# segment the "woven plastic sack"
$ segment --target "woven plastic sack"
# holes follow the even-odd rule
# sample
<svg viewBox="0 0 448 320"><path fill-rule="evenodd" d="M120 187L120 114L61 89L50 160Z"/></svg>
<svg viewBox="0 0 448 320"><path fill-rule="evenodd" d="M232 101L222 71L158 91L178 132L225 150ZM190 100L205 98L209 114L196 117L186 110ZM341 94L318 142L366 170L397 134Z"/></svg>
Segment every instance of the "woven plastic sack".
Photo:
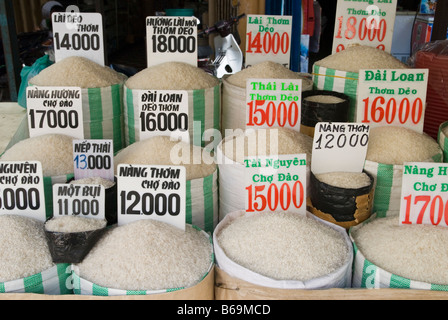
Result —
<svg viewBox="0 0 448 320"><path fill-rule="evenodd" d="M187 90L188 94L188 107L189 119L188 124L190 136L190 143L197 146L205 147L210 141L203 141L204 132L211 129L220 130L221 126L221 84L211 88L192 90ZM124 127L125 145L128 146L140 140L140 118L138 100L138 94L140 90L133 90L124 86Z"/></svg>
<svg viewBox="0 0 448 320"><path fill-rule="evenodd" d="M75 295L109 296L139 295L153 295L167 293L181 290L186 289L186 287L170 288L159 290L146 290L140 291L130 290L126 290L114 288L109 288L100 286L86 279L82 278L77 274L76 265L72 265L73 287L73 291ZM209 273L213 270L214 264L214 254L212 253L210 260L210 265L206 273L198 280L198 284L207 277ZM209 234L199 228L192 226L202 232L210 241L212 244L212 239Z"/></svg>
<svg viewBox="0 0 448 320"><path fill-rule="evenodd" d="M364 166L365 171L374 177L375 181L374 190L374 196L372 212L376 213L379 217L383 217L399 213L400 209L401 192L403 169L403 165L398 165L384 164L368 160L366 160ZM439 149L439 152L429 159L422 162L442 162L442 150Z"/></svg>
<svg viewBox="0 0 448 320"><path fill-rule="evenodd" d="M418 289L444 291L448 291L448 286L444 285L432 284L413 280L399 276L400 275L393 274L385 270L366 259L362 252L358 248L351 233L359 228L364 224L359 225L351 228L349 234L351 240L353 244L354 254L353 268L352 285L353 288L365 288L369 289L378 288ZM363 223L367 223L378 216L373 216Z"/></svg>
<svg viewBox="0 0 448 320"><path fill-rule="evenodd" d="M60 295L71 294L73 293L71 283L71 271L70 264L56 264L56 265L48 269L34 275L24 278L1 283L0 284L0 293L29 293L53 295Z"/></svg>
<svg viewBox="0 0 448 320"><path fill-rule="evenodd" d="M443 131L446 131L448 126L448 121L444 122L439 126L438 136L437 134L437 140L441 149L442 149L443 155L443 162L446 163L448 162L448 139L447 134Z"/></svg>
<svg viewBox="0 0 448 320"><path fill-rule="evenodd" d="M356 118L357 90L359 75L359 73L349 72L332 69L319 66L314 63L312 72L314 89L319 90L333 91L343 93L347 95L350 99L350 104L348 114L348 122L355 122Z"/></svg>
<svg viewBox="0 0 448 320"><path fill-rule="evenodd" d="M217 236L224 227L233 220L243 215L252 215L243 211L230 212L217 226L213 235L213 239L216 261L217 266L231 276L260 286L272 288L287 289L318 289L341 288L350 287L351 283L352 265L353 254L352 245L345 229L329 222L322 220L307 211L307 216L316 220L338 231L344 236L349 252L348 257L344 264L338 269L331 273L321 277L305 281L287 280L277 280L264 276L246 268L231 260L220 246L217 240Z"/></svg>

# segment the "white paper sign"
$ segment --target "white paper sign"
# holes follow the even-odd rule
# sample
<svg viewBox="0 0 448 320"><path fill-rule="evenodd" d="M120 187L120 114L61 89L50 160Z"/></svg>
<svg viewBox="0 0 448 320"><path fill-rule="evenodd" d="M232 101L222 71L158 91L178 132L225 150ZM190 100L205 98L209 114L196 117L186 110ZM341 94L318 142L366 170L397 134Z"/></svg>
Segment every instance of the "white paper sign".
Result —
<svg viewBox="0 0 448 320"><path fill-rule="evenodd" d="M85 184L72 184L68 183L62 184L57 183L53 185L53 217L71 216L71 215L75 216L105 220L105 188L103 185Z"/></svg>
<svg viewBox="0 0 448 320"><path fill-rule="evenodd" d="M245 63L246 67L251 66L266 61L273 61L283 65L289 69L290 63L291 40L292 20L292 16L272 15L256 15L248 14L247 19L246 44Z"/></svg>
<svg viewBox="0 0 448 320"><path fill-rule="evenodd" d="M426 99L428 78L428 69L365 69L359 71L359 77L357 95L356 122L368 124L372 127L388 125L403 126L421 133L423 132Z"/></svg>
<svg viewBox="0 0 448 320"><path fill-rule="evenodd" d="M39 161L0 161L0 214L15 214L24 216L46 222L46 214L45 199L43 181L42 166Z"/></svg>
<svg viewBox="0 0 448 320"><path fill-rule="evenodd" d="M292 129L300 132L301 112L302 80L298 79L248 79L246 87L246 128L263 128L282 127Z"/></svg>
<svg viewBox="0 0 448 320"><path fill-rule="evenodd" d="M408 162L403 164L403 170L402 189L400 207L400 225L412 225L419 224L432 225L448 227L448 164L443 163L425 162Z"/></svg>
<svg viewBox="0 0 448 320"><path fill-rule="evenodd" d="M142 90L139 92L140 126L140 141L155 136L168 136L173 137L173 140L181 140L189 143L190 139L189 128L189 117L188 92L184 90Z"/></svg>
<svg viewBox="0 0 448 320"><path fill-rule="evenodd" d="M113 161L114 157L113 148L113 141L109 139L101 140L103 139L88 139L86 140L73 140L73 147L74 174L75 180L93 177L99 177L113 181L114 179L114 165Z"/></svg>
<svg viewBox="0 0 448 320"><path fill-rule="evenodd" d="M26 91L27 99L27 113L29 133L30 137L33 137L46 134L62 134L81 139L84 138L82 101L81 88L75 87L47 87L29 86Z"/></svg>
<svg viewBox="0 0 448 320"><path fill-rule="evenodd" d="M282 211L295 212L302 214L306 214L306 154L294 154L292 155L262 156L254 157L246 157L244 161L245 169L244 176L246 189L245 200L245 208L246 212L263 212L267 211L276 212Z"/></svg>
<svg viewBox="0 0 448 320"><path fill-rule="evenodd" d="M315 127L315 131L313 139L312 159L311 164L311 170L314 174L318 174L330 172L362 172L363 170L368 145L370 128L369 125L357 123L340 123L318 122Z"/></svg>
<svg viewBox="0 0 448 320"><path fill-rule="evenodd" d="M104 43L102 15L99 13L88 12L90 13L72 12L63 12L52 14L54 46L55 54L55 61L58 62L68 57L75 56L85 57L103 66L105 65Z"/></svg>
<svg viewBox="0 0 448 320"><path fill-rule="evenodd" d="M178 17L156 16L152 16L146 18L147 53L148 67L160 64L166 62L182 62L196 66L198 65L197 60L197 31L198 19L194 17Z"/></svg>
<svg viewBox="0 0 448 320"><path fill-rule="evenodd" d="M165 222L173 225L185 231L186 215L186 170L184 166L159 166L119 164L117 173L118 207L118 226L142 219L152 219Z"/></svg>
<svg viewBox="0 0 448 320"><path fill-rule="evenodd" d="M397 0L382 0L360 1L355 1L337 0L337 7L334 32L332 54L344 50L350 45L357 44L369 46L377 48L387 52L391 51L396 12Z"/></svg>

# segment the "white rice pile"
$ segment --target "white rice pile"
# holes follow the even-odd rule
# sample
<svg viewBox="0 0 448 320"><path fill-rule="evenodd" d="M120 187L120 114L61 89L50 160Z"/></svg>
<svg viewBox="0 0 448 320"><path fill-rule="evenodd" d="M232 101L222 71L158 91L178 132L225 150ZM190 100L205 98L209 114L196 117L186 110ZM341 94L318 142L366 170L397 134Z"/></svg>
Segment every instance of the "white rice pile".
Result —
<svg viewBox="0 0 448 320"><path fill-rule="evenodd" d="M70 181L71 184L85 184L102 185L106 189L113 187L115 184L115 182L111 180L100 177L91 177L87 178L84 178Z"/></svg>
<svg viewBox="0 0 448 320"><path fill-rule="evenodd" d="M432 157L440 152L440 148L437 142L431 137L425 133L421 134L411 129L395 126L384 126L371 128L366 158L368 160L379 163L395 165L401 165L405 162L418 162L427 161Z"/></svg>
<svg viewBox="0 0 448 320"><path fill-rule="evenodd" d="M430 225L405 225L399 226L398 215L384 218L377 218L355 230L352 233L352 237L355 243L366 259L382 269L405 278L435 284L448 285L448 270L446 266L448 265L448 229L443 227L437 227Z"/></svg>
<svg viewBox="0 0 448 320"><path fill-rule="evenodd" d="M217 236L217 241L229 259L250 270L273 279L305 281L327 275L341 267L346 263L350 251L344 238L341 233L311 218L291 213L268 213L264 212L249 217L245 215L239 217L223 228Z"/></svg>
<svg viewBox="0 0 448 320"><path fill-rule="evenodd" d="M42 165L43 176L57 176L69 174L74 171L73 160L73 137L60 134L47 134L45 135L37 136L20 141L4 152L0 159L2 161L40 161Z"/></svg>
<svg viewBox="0 0 448 320"><path fill-rule="evenodd" d="M0 265L0 282L5 282L20 279L39 273L50 268L54 265L52 259L47 243L44 231L44 223L37 220L17 215L0 215L0 250L1 254Z"/></svg>
<svg viewBox="0 0 448 320"><path fill-rule="evenodd" d="M78 57L72 56L64 59L44 69L30 80L30 85L42 86L71 87L92 88L107 87L115 84L119 84L124 82L126 78L125 76L108 67L102 66L91 60L83 57Z"/></svg>
<svg viewBox="0 0 448 320"><path fill-rule="evenodd" d="M254 65L248 68L243 69L240 71L227 77L227 81L231 84L241 88L246 88L247 79L255 78L264 79L306 79L298 73L294 72L280 64L275 62L270 61L266 61ZM303 84L303 88L307 85Z"/></svg>
<svg viewBox="0 0 448 320"><path fill-rule="evenodd" d="M59 217L54 217L48 220L45 224L45 230L52 232L62 232L66 233L91 231L103 228L106 226L107 222L106 220L75 216L63 216Z"/></svg>
<svg viewBox="0 0 448 320"><path fill-rule="evenodd" d="M316 178L321 182L331 186L348 189L357 189L365 187L370 185L371 181L369 177L366 173L362 172L327 172L329 173L316 174Z"/></svg>
<svg viewBox="0 0 448 320"><path fill-rule="evenodd" d="M295 130L283 128L274 128L272 129L267 129L247 130L231 139L228 139L222 143L222 152L229 158L236 162L243 163L244 157L253 156L292 154L299 154L303 153L307 154L307 164L309 164L311 156L313 142L311 137Z"/></svg>
<svg viewBox="0 0 448 320"><path fill-rule="evenodd" d="M390 54L384 51L370 46L354 45L346 48L345 50L335 53L315 62L315 65L331 69L357 73L362 69L402 69L407 68L407 66Z"/></svg>
<svg viewBox="0 0 448 320"><path fill-rule="evenodd" d="M181 165L185 167L187 180L191 180L205 177L211 175L216 169L216 164L203 161L203 148L183 142L175 141L171 141L170 137L166 136L157 136L136 142L121 150L114 158L115 172L117 172L117 168L119 164L161 165Z"/></svg>
<svg viewBox="0 0 448 320"><path fill-rule="evenodd" d="M186 63L178 62L167 62L147 68L130 77L125 83L126 87L130 89L149 90L149 89L168 90L192 90L212 88L219 84L219 80L198 67Z"/></svg>
<svg viewBox="0 0 448 320"><path fill-rule="evenodd" d="M122 226L111 228L99 241L80 264L76 265L79 269L79 276L100 286L125 290L158 290L192 286L199 282L207 273L212 261L212 246L205 234L187 225L185 231L165 223L149 219L143 219Z"/></svg>
<svg viewBox="0 0 448 320"><path fill-rule="evenodd" d="M319 103L328 104L335 104L343 102L344 100L338 97L330 95L311 95L313 96L309 96L304 99L306 101Z"/></svg>

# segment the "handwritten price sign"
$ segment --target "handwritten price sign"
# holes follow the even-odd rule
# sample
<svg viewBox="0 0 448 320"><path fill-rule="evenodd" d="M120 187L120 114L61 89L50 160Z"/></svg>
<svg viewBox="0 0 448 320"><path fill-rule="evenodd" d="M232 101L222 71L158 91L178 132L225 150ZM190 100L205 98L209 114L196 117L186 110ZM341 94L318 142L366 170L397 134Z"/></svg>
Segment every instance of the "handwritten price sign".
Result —
<svg viewBox="0 0 448 320"><path fill-rule="evenodd" d="M357 104L356 115L357 122L369 124L372 126L391 125L404 126L422 133L423 129L428 75L428 69L380 69L378 70L360 70L359 75Z"/></svg>
<svg viewBox="0 0 448 320"><path fill-rule="evenodd" d="M247 26L246 41L247 45L246 52L246 66L250 66L265 61L274 61L283 65L287 68L289 68L290 60L290 56L292 21L292 16L278 16L256 15L247 15Z"/></svg>
<svg viewBox="0 0 448 320"><path fill-rule="evenodd" d="M448 227L448 185L447 181L448 165L439 163L429 163L415 162L413 163L405 163L404 167L401 199L400 212L400 225L424 224Z"/></svg>
<svg viewBox="0 0 448 320"><path fill-rule="evenodd" d="M246 118L246 128L252 128L257 127L261 128L282 127L289 128L300 132L302 80L290 79L247 79L246 101L247 105Z"/></svg>
<svg viewBox="0 0 448 320"><path fill-rule="evenodd" d="M344 50L351 44L357 44L375 47L387 52L391 52L392 39L396 13L397 0L374 0L370 2L365 2L343 1L339 0L337 6L334 36L332 54Z"/></svg>

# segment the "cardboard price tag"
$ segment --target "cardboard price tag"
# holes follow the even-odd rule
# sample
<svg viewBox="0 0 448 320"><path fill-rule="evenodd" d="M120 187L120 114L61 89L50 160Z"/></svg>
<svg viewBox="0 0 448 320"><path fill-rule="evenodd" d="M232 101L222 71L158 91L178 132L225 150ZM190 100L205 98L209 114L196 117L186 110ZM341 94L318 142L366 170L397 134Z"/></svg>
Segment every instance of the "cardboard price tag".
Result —
<svg viewBox="0 0 448 320"><path fill-rule="evenodd" d="M54 217L70 215L105 220L105 188L103 185L83 184L73 184L68 183L64 184L53 184L53 203Z"/></svg>
<svg viewBox="0 0 448 320"><path fill-rule="evenodd" d="M197 66L197 31L198 19L194 17L178 17L152 16L146 18L147 50L147 57L148 67L160 64L166 62L182 62Z"/></svg>
<svg viewBox="0 0 448 320"><path fill-rule="evenodd" d="M171 136L175 140L181 140L189 143L190 139L189 128L189 117L188 92L184 90L167 90L145 91L141 90L139 94L140 124L140 139L143 140L155 136Z"/></svg>
<svg viewBox="0 0 448 320"><path fill-rule="evenodd" d="M91 12L87 13L75 12L64 12L60 13L54 13L52 17L53 35L54 41L55 59L56 63L70 56L78 56L87 58L103 66L105 65L104 43L102 15L98 13Z"/></svg>
<svg viewBox="0 0 448 320"><path fill-rule="evenodd" d="M185 231L186 213L186 170L184 166L166 166L160 165L156 166L119 164L117 175L118 203L118 224L121 225L141 219L152 219L165 222L173 225Z"/></svg>
<svg viewBox="0 0 448 320"><path fill-rule="evenodd" d="M349 45L356 44L371 46L387 52L391 52L393 34L396 12L397 0L352 1L338 0L336 14L333 42L332 54L346 49Z"/></svg>
<svg viewBox="0 0 448 320"><path fill-rule="evenodd" d="M302 80L298 79L248 79L246 86L246 102L247 106L246 113L246 128L261 128L284 127L300 131L301 109L302 85Z"/></svg>
<svg viewBox="0 0 448 320"><path fill-rule="evenodd" d="M306 154L296 154L294 155L262 156L254 157L247 157L244 159L245 171L245 184L246 188L245 201L245 208L246 212L262 212L266 211L277 212L281 211L296 212L302 214L306 214Z"/></svg>
<svg viewBox="0 0 448 320"><path fill-rule="evenodd" d="M369 125L354 123L340 123L320 122L315 125L315 133L313 139L313 143L311 167L311 171L316 174L331 172L362 172L363 170L368 145L370 128Z"/></svg>
<svg viewBox="0 0 448 320"><path fill-rule="evenodd" d="M45 223L46 219L45 199L44 192L42 166L39 161L0 161L0 214L16 214L36 219Z"/></svg>
<svg viewBox="0 0 448 320"><path fill-rule="evenodd" d="M247 17L246 46L245 61L246 67L251 66L264 61L273 61L283 65L288 69L290 65L291 37L292 23L292 16L270 15L249 15Z"/></svg>
<svg viewBox="0 0 448 320"><path fill-rule="evenodd" d="M359 74L357 103L356 114L356 121L373 126L382 126L386 125L403 126L421 133L423 132L428 76L428 69L371 69L367 70L360 70Z"/></svg>
<svg viewBox="0 0 448 320"><path fill-rule="evenodd" d="M30 137L33 137L46 134L62 134L81 139L84 137L82 101L81 88L75 87L45 87L29 86L26 91L27 103L27 113L29 133Z"/></svg>
<svg viewBox="0 0 448 320"><path fill-rule="evenodd" d="M429 162L409 162L404 164L401 199L400 206L400 225L424 224L448 227L448 185L447 181L448 171L448 164Z"/></svg>
<svg viewBox="0 0 448 320"><path fill-rule="evenodd" d="M74 176L76 180L84 178L99 177L113 181L114 179L114 167L113 160L114 156L113 149L113 144L112 140L90 139L92 140L73 140L73 147L74 171Z"/></svg>

